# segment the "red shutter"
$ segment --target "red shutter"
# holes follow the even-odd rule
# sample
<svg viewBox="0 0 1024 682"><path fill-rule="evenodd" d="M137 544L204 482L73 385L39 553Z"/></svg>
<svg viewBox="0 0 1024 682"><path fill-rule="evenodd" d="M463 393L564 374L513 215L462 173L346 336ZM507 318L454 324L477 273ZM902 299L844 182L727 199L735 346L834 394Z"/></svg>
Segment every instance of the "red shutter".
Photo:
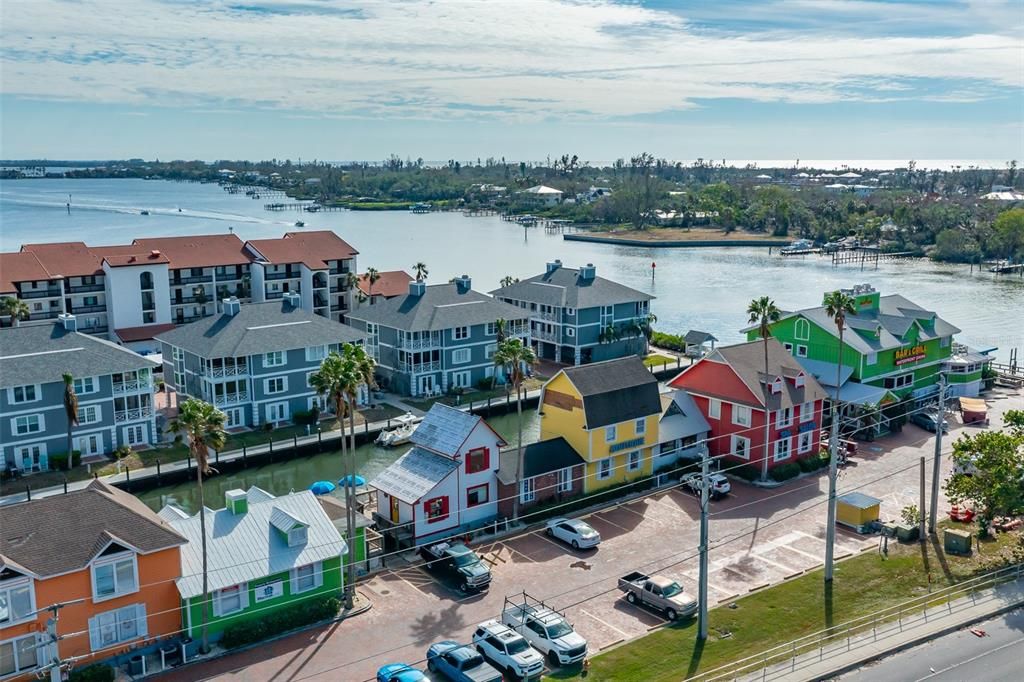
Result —
<svg viewBox="0 0 1024 682"><path fill-rule="evenodd" d="M490 468L489 449L488 447L474 449L468 452L466 458L466 473L470 474L488 470Z"/></svg>
<svg viewBox="0 0 1024 682"><path fill-rule="evenodd" d="M438 498L434 498L424 501L423 506L424 517L428 523L432 523L446 519L449 515L449 499L446 495ZM435 503L439 504L441 514L431 517L431 510Z"/></svg>

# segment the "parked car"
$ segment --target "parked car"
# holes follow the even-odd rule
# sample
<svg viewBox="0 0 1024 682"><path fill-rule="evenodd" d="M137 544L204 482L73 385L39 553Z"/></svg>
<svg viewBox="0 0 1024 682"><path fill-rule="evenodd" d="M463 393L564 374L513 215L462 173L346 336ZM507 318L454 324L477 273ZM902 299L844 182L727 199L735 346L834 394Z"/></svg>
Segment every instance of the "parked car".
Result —
<svg viewBox="0 0 1024 682"><path fill-rule="evenodd" d="M378 669L376 676L377 682L430 682L429 678L422 672L409 665L402 663L394 663L385 665Z"/></svg>
<svg viewBox="0 0 1024 682"><path fill-rule="evenodd" d="M575 631L570 623L560 614L551 609L541 605L524 604L507 607L502 614L501 622L525 637L532 646L547 657L552 666L569 665L583 661L587 652L587 641Z"/></svg>
<svg viewBox="0 0 1024 682"><path fill-rule="evenodd" d="M649 576L639 572L633 572L618 579L619 589L626 593L627 601L632 604L643 604L662 612L668 620L674 621L681 616L689 616L696 612L698 605L696 600L690 597L679 583L663 576Z"/></svg>
<svg viewBox="0 0 1024 682"><path fill-rule="evenodd" d="M462 543L439 543L434 545L425 546L420 549L421 556L427 562L426 568L432 572L448 576L455 581L461 591L467 592L485 590L491 582L490 569L483 563L478 555Z"/></svg>
<svg viewBox="0 0 1024 682"><path fill-rule="evenodd" d="M727 495L731 492L731 485L727 478L721 473L711 473L708 477L710 487L709 494L712 499L719 499ZM700 495L701 491L701 473L687 473L680 479L681 483L696 495Z"/></svg>
<svg viewBox="0 0 1024 682"><path fill-rule="evenodd" d="M962 462L959 461L955 462L953 473L971 476L978 474L978 471L976 463L978 456L977 454L970 454L967 459Z"/></svg>
<svg viewBox="0 0 1024 682"><path fill-rule="evenodd" d="M937 410L925 410L911 414L910 421L915 424L926 430L934 433L940 420ZM943 417L941 421L943 433L947 432L949 427L947 420Z"/></svg>
<svg viewBox="0 0 1024 682"><path fill-rule="evenodd" d="M559 539L569 544L575 549L583 549L596 547L601 541L601 536L597 531L584 521L578 519L557 518L547 521L546 535Z"/></svg>
<svg viewBox="0 0 1024 682"><path fill-rule="evenodd" d="M463 645L451 640L446 640L431 645L427 653L427 664L430 671L444 675L448 679L454 682L501 682L503 678L500 672L484 660L481 654L470 645Z"/></svg>
<svg viewBox="0 0 1024 682"><path fill-rule="evenodd" d="M479 652L497 667L508 672L512 677L527 680L540 678L544 668L542 655L530 646L529 642L520 634L495 620L489 620L480 624L473 635L473 642Z"/></svg>

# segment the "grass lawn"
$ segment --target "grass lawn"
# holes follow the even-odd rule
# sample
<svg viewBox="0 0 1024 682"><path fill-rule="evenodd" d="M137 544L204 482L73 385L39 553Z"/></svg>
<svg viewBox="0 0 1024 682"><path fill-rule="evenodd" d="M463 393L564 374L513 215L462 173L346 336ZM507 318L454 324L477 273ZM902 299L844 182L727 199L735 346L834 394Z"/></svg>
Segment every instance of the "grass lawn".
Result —
<svg viewBox="0 0 1024 682"><path fill-rule="evenodd" d="M456 396L448 395L422 400L406 399L405 403L420 410L428 411L433 404L439 402L448 406L463 405L469 405L471 401L476 404L489 398L505 400L506 392L504 385L491 390L480 390L476 389L468 391L461 396L461 403ZM524 391L531 391L540 389L545 381L537 377L529 377L523 383Z"/></svg>
<svg viewBox="0 0 1024 682"><path fill-rule="evenodd" d="M654 368L659 370L662 369L675 368L679 362L678 358L659 354L650 354L643 358L643 362L645 366ZM683 367L683 364L678 364L678 367Z"/></svg>
<svg viewBox="0 0 1024 682"><path fill-rule="evenodd" d="M588 681L621 680L672 681L723 665L795 639L928 593L930 582L935 591L989 569L998 555L1007 556L1019 533L1002 533L995 539L983 541L980 550L968 557L945 556L938 541L902 545L890 540L888 558L884 559L875 552L868 552L839 563L830 596L826 590L820 570L734 601L737 608L719 607L710 612L709 639L698 647L696 619L664 628L592 658ZM578 676L578 669L555 673L552 679L572 679Z"/></svg>

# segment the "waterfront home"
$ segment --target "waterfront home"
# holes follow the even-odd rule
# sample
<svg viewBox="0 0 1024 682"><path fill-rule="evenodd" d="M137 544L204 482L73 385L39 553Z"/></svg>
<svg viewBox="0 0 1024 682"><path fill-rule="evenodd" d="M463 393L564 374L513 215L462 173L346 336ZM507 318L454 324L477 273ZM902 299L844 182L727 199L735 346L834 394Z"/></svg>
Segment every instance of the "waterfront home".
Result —
<svg viewBox="0 0 1024 682"><path fill-rule="evenodd" d="M585 475L585 461L562 436L524 445L523 458L518 487L516 461L518 449L509 449L500 453L497 474L498 514L510 519L514 512L514 499L518 494L521 514L530 508L545 503L559 502L582 494Z"/></svg>
<svg viewBox="0 0 1024 682"><path fill-rule="evenodd" d="M178 633L181 623L178 595L173 583L180 575L180 550L187 540L135 497L97 480L80 490L0 507L0 659L0 677L16 676L47 664L56 655L63 659L75 657L78 668ZM60 611L57 632L62 638L53 652L46 626L53 613L44 609L56 603L66 604Z"/></svg>
<svg viewBox="0 0 1024 682"><path fill-rule="evenodd" d="M961 331L949 322L898 294L883 296L868 283L843 291L854 298L856 313L847 317L843 341L843 379L839 399L844 402L866 405L877 404L887 392L900 399L909 399L917 403L934 399L940 374L951 362L953 350L953 336ZM838 356L838 329L822 306L787 313L771 326L771 333L823 383L834 388ZM984 360L957 364L958 371L947 376L952 395L976 396L980 387ZM743 329L751 340L757 337L756 326Z"/></svg>
<svg viewBox="0 0 1024 682"><path fill-rule="evenodd" d="M547 263L545 272L491 292L497 299L522 308L530 318L530 332L538 357L565 364L577 365L646 353L646 342L642 328L650 312L649 306L653 296L598 276L592 263L577 269L563 267L560 259Z"/></svg>
<svg viewBox="0 0 1024 682"><path fill-rule="evenodd" d="M563 191L544 185L537 185L517 193L517 197L522 201L533 205L546 207L557 205L561 200L563 195Z"/></svg>
<svg viewBox="0 0 1024 682"><path fill-rule="evenodd" d="M403 545L417 545L483 526L496 517L498 496L496 472L499 465L499 450L508 443L482 418L436 402L411 435L412 448L368 483L376 492L375 519L381 532Z"/></svg>
<svg viewBox="0 0 1024 682"><path fill-rule="evenodd" d="M245 245L245 252L251 256L252 302L272 301L289 293L300 293L302 308L336 321L343 321L352 307L352 292L347 282L347 274L355 272L357 251L331 230L286 233L282 239L248 240Z"/></svg>
<svg viewBox="0 0 1024 682"><path fill-rule="evenodd" d="M303 309L298 293L289 292L280 300L262 303L241 304L237 299L224 300L222 314L163 332L157 339L161 344L165 381L168 389L212 403L226 414L228 428L288 423L298 414L316 409L329 414L334 408L330 400L316 392L309 384L309 376L317 370L328 353L346 343L362 343L363 335L351 327Z"/></svg>
<svg viewBox="0 0 1024 682"><path fill-rule="evenodd" d="M759 340L717 348L667 383L669 387L684 390L703 415L709 427L708 448L710 455L736 463L747 463L765 473L774 467L818 454L825 390L775 338L768 338L768 370L765 374L764 343ZM769 448L766 462L764 447L766 437Z"/></svg>
<svg viewBox="0 0 1024 682"><path fill-rule="evenodd" d="M658 383L638 357L628 357L563 369L542 386L540 401L540 441L563 437L585 461L584 492L589 493L652 474L653 457L659 444L659 422L662 412Z"/></svg>
<svg viewBox="0 0 1024 682"><path fill-rule="evenodd" d="M207 530L208 590L212 607L209 611L208 629L211 640L217 640L226 628L239 623L262 618L276 610L320 598L340 595L343 585L342 558L348 551L344 540L313 493L304 491L276 497L254 486L248 492L236 488L225 492L226 507L217 511L205 509ZM160 510L160 516L189 542L182 549L176 584L182 612L177 621L188 637L199 637L203 591L200 522L198 514L190 516L179 508L169 505Z"/></svg>
<svg viewBox="0 0 1024 682"><path fill-rule="evenodd" d="M76 330L77 320L74 315L63 314L56 323L1 329L0 334L0 444L4 469L27 473L48 470L53 455L67 455L68 422L63 401L65 389L62 374L72 374L79 405L77 425L72 427L72 444L84 460L103 456L121 446L142 447L158 441L154 404L153 362L127 349Z"/></svg>
<svg viewBox="0 0 1024 682"><path fill-rule="evenodd" d="M409 284L414 278L402 269L397 271L384 271L378 273L379 279L371 285L366 274L359 275L358 288L365 298L365 302L357 299L357 307L376 304L383 300L388 300L406 294L409 290Z"/></svg>
<svg viewBox="0 0 1024 682"><path fill-rule="evenodd" d="M368 348L377 363L378 374L387 382L387 388L393 392L415 396L427 396L445 393L454 388L470 388L495 376L493 357L498 344L496 320L506 320L505 334L509 338L519 338L529 344L528 315L526 311L472 290L470 277L462 276L451 283L427 286L423 281L409 281L408 293L355 311L349 316L352 325L366 334Z"/></svg>
<svg viewBox="0 0 1024 682"><path fill-rule="evenodd" d="M661 392L660 397L662 409L658 427L659 441L652 469L656 473L662 470L673 470L680 459L693 461L700 458L707 447L707 441L711 428L704 416L690 395L684 390Z"/></svg>
<svg viewBox="0 0 1024 682"><path fill-rule="evenodd" d="M382 551L380 534L373 529L373 520L357 508L355 515L355 532L350 535L348 531L347 510L343 501L330 495L318 496L318 500L328 517L341 534L348 546L352 561L356 564L356 570L361 575L380 567L381 561L380 555Z"/></svg>
<svg viewBox="0 0 1024 682"><path fill-rule="evenodd" d="M345 275L356 268L356 251L332 232L287 233L283 238L243 242L234 233L136 239L127 245L89 246L82 241L23 245L19 252L0 253L0 296L12 296L28 303L31 315L23 324L47 323L63 312L79 317L79 330L118 342L138 350L152 350L159 346L152 339L175 324L184 324L219 312L220 301L233 296L243 301L263 301L281 297L285 291L299 291L306 309L339 321L352 304ZM7 327L12 321L4 316L0 324Z"/></svg>

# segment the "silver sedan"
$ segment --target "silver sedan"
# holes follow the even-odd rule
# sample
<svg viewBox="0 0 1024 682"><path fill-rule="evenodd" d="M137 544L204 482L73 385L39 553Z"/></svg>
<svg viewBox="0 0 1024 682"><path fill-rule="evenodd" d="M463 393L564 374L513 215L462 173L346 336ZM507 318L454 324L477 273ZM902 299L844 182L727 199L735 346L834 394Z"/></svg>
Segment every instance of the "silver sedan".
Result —
<svg viewBox="0 0 1024 682"><path fill-rule="evenodd" d="M586 522L578 519L556 518L547 521L546 534L569 544L575 549L586 549L596 547L601 541L600 534Z"/></svg>

